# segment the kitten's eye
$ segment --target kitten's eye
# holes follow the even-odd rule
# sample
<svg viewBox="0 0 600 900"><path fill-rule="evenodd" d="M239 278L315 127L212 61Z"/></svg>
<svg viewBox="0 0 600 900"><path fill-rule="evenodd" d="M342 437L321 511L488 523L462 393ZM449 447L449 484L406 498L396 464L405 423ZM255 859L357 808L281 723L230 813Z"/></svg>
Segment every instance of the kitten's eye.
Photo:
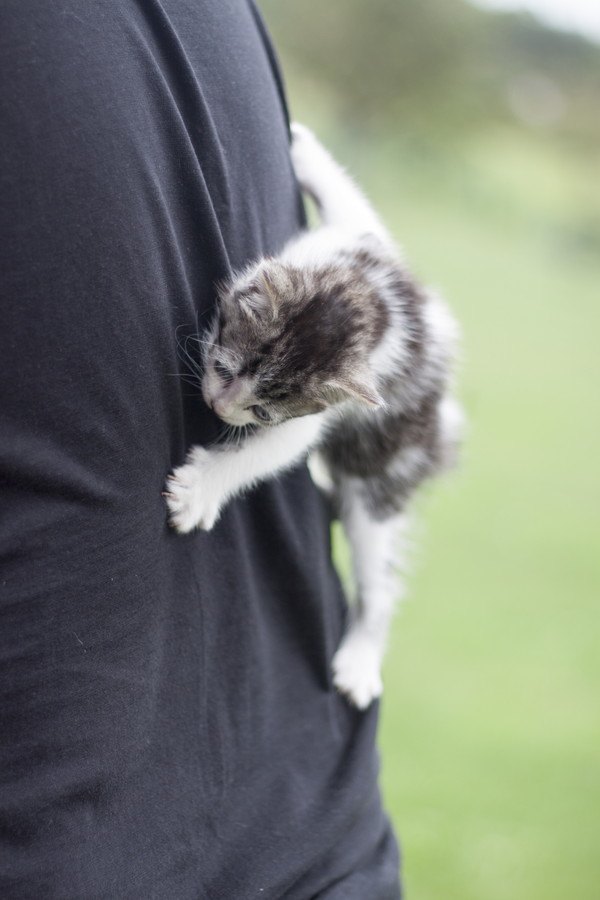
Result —
<svg viewBox="0 0 600 900"><path fill-rule="evenodd" d="M255 405L251 407L250 406L250 410L257 419L264 422L270 422L271 418L270 414L260 405Z"/></svg>
<svg viewBox="0 0 600 900"><path fill-rule="evenodd" d="M220 377L224 379L231 379L233 376L233 372L220 362L215 360L214 365L214 369L217 374Z"/></svg>

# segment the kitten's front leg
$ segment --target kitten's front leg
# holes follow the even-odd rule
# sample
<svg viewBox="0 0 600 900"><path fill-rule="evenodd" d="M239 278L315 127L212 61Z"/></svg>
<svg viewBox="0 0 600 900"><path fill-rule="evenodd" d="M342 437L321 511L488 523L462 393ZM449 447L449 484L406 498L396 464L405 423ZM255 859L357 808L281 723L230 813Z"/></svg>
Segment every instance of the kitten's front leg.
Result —
<svg viewBox="0 0 600 900"><path fill-rule="evenodd" d="M167 480L165 496L171 525L179 532L185 533L197 528L208 530L212 529L224 505L231 499L259 482L275 475L301 459L318 440L325 422L324 413L289 420L279 425L263 427L250 437L239 447L222 446L210 450L200 447L192 448L184 465L176 469Z"/></svg>

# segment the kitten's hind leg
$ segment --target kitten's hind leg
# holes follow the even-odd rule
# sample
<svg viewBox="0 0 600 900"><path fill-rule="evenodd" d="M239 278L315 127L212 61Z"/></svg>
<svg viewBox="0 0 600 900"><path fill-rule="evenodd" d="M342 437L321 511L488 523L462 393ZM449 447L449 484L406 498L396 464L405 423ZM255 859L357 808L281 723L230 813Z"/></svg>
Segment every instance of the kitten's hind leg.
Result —
<svg viewBox="0 0 600 900"><path fill-rule="evenodd" d="M291 154L297 179L302 187L315 201L319 210L323 224L340 227L360 234L372 233L389 242L389 235L370 204L351 178L320 143L311 131L295 122L292 126L292 139Z"/></svg>
<svg viewBox="0 0 600 900"><path fill-rule="evenodd" d="M341 492L342 500L341 519L351 547L357 594L357 599L350 626L333 660L333 680L338 690L360 709L364 709L382 693L381 670L388 633L396 601L401 595L401 585L395 569L400 549L399 542L405 520L403 515L381 521L375 521L364 503L361 482L356 479L344 479Z"/></svg>

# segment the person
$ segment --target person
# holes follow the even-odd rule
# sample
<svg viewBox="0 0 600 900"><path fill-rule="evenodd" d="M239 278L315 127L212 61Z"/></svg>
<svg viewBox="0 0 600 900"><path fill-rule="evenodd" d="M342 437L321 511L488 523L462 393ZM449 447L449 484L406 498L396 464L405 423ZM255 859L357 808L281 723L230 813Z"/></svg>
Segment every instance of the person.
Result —
<svg viewBox="0 0 600 900"><path fill-rule="evenodd" d="M213 532L179 536L169 529L162 491L169 470L181 463L189 446L217 441L222 425L202 401L196 380L198 335L214 307L215 283L257 256L277 251L304 224L301 201L290 163L288 117L275 57L256 8L246 0L130 0L109 4L77 0L6 0L0 13L2 78L0 283L2 287L0 473L2 479L0 605L1 776L0 895L4 898L165 898L389 900L399 897L397 844L379 798L375 741L377 705L360 714L332 689L330 661L345 627L346 606L330 557L328 509L304 466L230 504Z"/></svg>

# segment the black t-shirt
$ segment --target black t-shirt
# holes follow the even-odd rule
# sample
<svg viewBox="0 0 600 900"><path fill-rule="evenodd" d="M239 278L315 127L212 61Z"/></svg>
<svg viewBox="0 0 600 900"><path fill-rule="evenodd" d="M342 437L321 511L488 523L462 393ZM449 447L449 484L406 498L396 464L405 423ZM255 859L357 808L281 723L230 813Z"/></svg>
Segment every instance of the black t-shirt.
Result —
<svg viewBox="0 0 600 900"><path fill-rule="evenodd" d="M213 532L179 537L168 528L162 490L166 476L193 443L209 444L219 435L219 422L203 404L197 387L179 378L178 342L202 330L214 306L214 283L256 256L276 252L302 225L301 205L289 158L285 103L273 56L255 9L244 0L5 0L0 11L0 283L2 298L0 333L0 745L0 897L5 898L216 900L325 897L329 900L380 900L398 897L396 844L379 802L375 740L377 706L361 715L331 689L330 661L344 628L345 604L330 559L328 513L304 466L228 505Z"/></svg>

